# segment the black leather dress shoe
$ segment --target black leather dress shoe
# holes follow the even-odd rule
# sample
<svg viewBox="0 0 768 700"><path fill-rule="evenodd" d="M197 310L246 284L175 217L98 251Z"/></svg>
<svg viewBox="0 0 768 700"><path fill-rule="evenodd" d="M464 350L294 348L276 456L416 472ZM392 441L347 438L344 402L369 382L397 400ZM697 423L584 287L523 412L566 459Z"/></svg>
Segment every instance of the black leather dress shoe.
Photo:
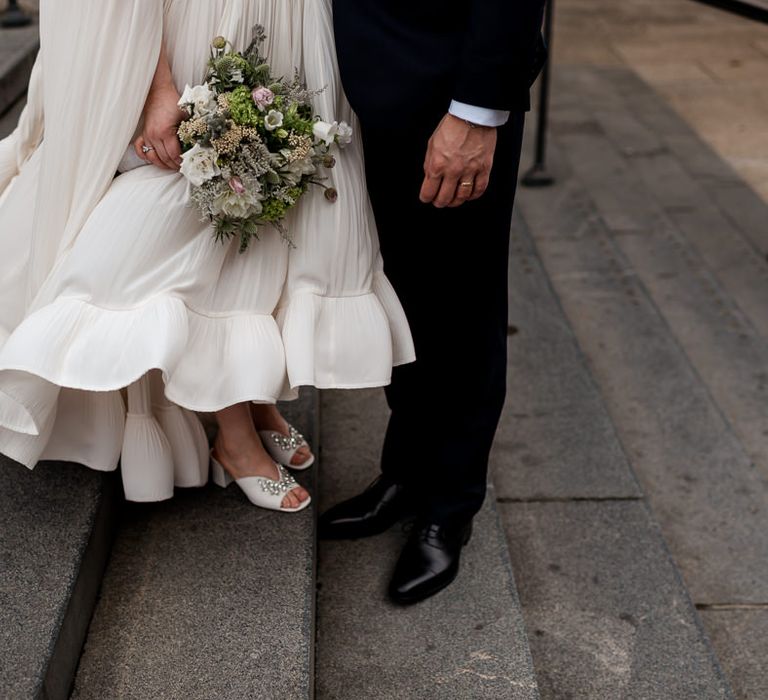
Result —
<svg viewBox="0 0 768 700"><path fill-rule="evenodd" d="M462 547L469 542L472 531L472 521L467 523L459 526L448 526L431 523L418 523L413 529L400 557L390 584L389 593L392 600L400 604L410 604L419 602L433 595L448 586L457 577Z"/></svg>
<svg viewBox="0 0 768 700"><path fill-rule="evenodd" d="M412 500L405 487L382 475L360 494L331 508L319 518L319 536L323 539L351 539L372 536L384 532L400 520L413 514Z"/></svg>

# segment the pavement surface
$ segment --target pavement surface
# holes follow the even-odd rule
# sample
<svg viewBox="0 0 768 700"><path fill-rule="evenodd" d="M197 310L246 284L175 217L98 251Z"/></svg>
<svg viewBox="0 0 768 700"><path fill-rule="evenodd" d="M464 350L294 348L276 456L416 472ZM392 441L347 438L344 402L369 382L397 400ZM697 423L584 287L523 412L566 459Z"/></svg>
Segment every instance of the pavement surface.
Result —
<svg viewBox="0 0 768 700"><path fill-rule="evenodd" d="M556 0L556 31L554 43L554 60L561 66L623 67L630 69L656 90L681 118L692 127L703 140L764 198L768 200L768 141L764 132L768 117L768 25L691 0Z"/></svg>
<svg viewBox="0 0 768 700"><path fill-rule="evenodd" d="M513 362L515 343L536 345L525 333L535 332L543 345L570 328L654 520L699 614L696 627L703 626L735 698L768 698L768 649L763 634L768 606L768 537L768 433L765 429L768 295L768 204L667 103L666 98L627 68L566 65L555 70L549 163L557 182L552 188L520 191L513 247L511 319L519 329L511 338ZM538 258L564 314L563 323L541 322L529 306L531 284L519 281L535 270ZM522 577L536 562L512 533L510 542L527 624L535 617L553 625L561 609L542 613ZM542 697L558 698L576 677L564 675L560 686L551 646L541 649L533 636L531 645ZM590 441L579 437L570 456L564 449L552 454L573 464L572 479L593 489L592 502L600 495L582 452ZM622 697L647 697L630 684L593 689L589 697L614 697L615 688L624 688ZM623 549L615 550L614 563L641 544L644 535L628 532ZM595 399L574 403L572 382L560 382L565 406L595 406ZM525 471L502 476L508 495L518 480L521 493L527 492ZM607 429L602 427L600 445L594 454L605 465ZM573 484L564 501L575 506L583 496ZM673 697L705 697L690 684ZM598 668L604 657L596 647L587 655ZM610 637L619 647L623 634L618 626ZM584 382L580 391L589 398L595 391ZM573 520L562 532L577 532L579 527ZM603 552L589 553L596 568ZM669 607L670 620L678 617L679 606ZM645 590L664 590L646 579ZM571 650L570 663L579 664L577 650ZM612 530L619 537L624 515ZM576 565L562 575L579 576ZM514 423L503 428L502 435L515 431ZM570 520L578 510L558 514ZM511 386L527 382L517 376ZM591 536L585 531L579 546ZM599 683L599 673L587 677Z"/></svg>

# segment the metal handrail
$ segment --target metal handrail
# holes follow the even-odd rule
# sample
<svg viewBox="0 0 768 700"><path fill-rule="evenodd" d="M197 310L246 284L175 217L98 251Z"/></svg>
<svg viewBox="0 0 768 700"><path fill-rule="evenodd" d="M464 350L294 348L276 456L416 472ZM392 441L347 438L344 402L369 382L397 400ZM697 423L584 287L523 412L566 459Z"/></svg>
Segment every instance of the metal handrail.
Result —
<svg viewBox="0 0 768 700"><path fill-rule="evenodd" d="M540 78L539 100L537 118L535 156L533 165L523 176L521 180L523 186L530 187L540 187L551 186L554 182L554 178L547 168L546 163L546 154L549 108L550 80L551 76L554 5L554 0L548 0L545 8L544 27L544 35L549 53L549 58L543 68Z"/></svg>

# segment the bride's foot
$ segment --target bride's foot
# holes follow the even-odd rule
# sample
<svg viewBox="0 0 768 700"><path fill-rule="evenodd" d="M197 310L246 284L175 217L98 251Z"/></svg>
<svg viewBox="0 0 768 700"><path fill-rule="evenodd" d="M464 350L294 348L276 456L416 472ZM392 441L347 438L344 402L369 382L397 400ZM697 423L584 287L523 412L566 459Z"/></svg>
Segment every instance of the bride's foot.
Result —
<svg viewBox="0 0 768 700"><path fill-rule="evenodd" d="M262 434L266 446L275 460L284 465L296 469L306 469L314 463L314 455L302 436L295 431L291 432L291 426L283 417L275 405L269 404L251 404L251 412L256 429L260 433L278 433L278 440L269 441L272 437ZM298 442L298 447L292 447Z"/></svg>
<svg viewBox="0 0 768 700"><path fill-rule="evenodd" d="M233 445L229 444L222 438L220 433L214 444L213 457L219 463L232 479L236 480L251 477L260 477L272 480L277 484L281 481L282 476L277 466L261 444L257 442L247 445L240 443ZM309 492L299 485L287 492L281 502L281 507L286 509L293 510L297 509L310 498Z"/></svg>

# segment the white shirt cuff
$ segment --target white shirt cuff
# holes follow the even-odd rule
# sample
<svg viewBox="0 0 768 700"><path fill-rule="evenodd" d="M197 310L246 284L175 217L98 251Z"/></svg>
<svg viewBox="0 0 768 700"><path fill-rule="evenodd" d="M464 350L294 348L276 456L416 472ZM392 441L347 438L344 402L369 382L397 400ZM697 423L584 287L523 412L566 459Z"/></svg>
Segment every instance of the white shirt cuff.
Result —
<svg viewBox="0 0 768 700"><path fill-rule="evenodd" d="M498 127L504 125L508 120L510 115L509 111L498 110L479 107L467 104L453 100L449 109L449 113L456 117L482 126L493 127Z"/></svg>

